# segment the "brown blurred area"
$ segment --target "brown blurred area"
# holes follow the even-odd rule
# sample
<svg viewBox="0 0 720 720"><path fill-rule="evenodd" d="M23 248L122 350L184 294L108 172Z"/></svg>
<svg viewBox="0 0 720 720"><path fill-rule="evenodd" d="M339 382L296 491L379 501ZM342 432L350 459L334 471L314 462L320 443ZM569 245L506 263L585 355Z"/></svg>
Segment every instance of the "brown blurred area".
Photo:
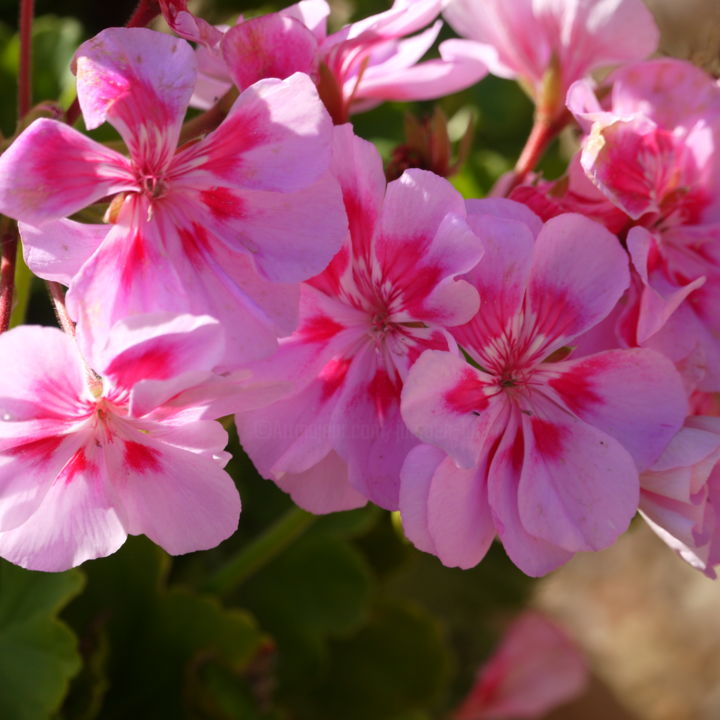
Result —
<svg viewBox="0 0 720 720"><path fill-rule="evenodd" d="M550 615L570 633L587 655L594 677L586 693L576 701L547 716L547 720L720 720L720 583L710 580L683 562L640 522L614 545L601 553L578 555L567 565L538 583L534 604Z"/></svg>
<svg viewBox="0 0 720 720"><path fill-rule="evenodd" d="M644 0L654 14L661 32L660 53L689 60L716 76L720 76L720 0Z"/></svg>

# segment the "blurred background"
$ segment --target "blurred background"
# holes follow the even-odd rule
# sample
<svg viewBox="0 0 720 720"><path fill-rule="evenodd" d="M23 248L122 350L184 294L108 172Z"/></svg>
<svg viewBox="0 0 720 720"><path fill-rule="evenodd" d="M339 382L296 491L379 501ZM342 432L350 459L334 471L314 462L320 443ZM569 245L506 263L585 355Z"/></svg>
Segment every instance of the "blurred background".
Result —
<svg viewBox="0 0 720 720"><path fill-rule="evenodd" d="M543 580L530 580L511 564L497 545L473 571L450 569L406 544L395 517L372 507L321 518L294 534L282 524L291 503L273 484L259 477L233 440L230 473L237 479L244 505L239 532L215 550L172 559L144 538L131 538L119 553L63 574L45 575L0 564L0 720L124 720L128 719L285 720L428 720L451 718L473 687L477 671L492 655L509 624L527 607L541 609L570 636L590 668L589 682L560 708L535 716L563 720L715 720L720 717L720 586L689 568L639 523L609 551L581 556ZM500 175L512 167L530 129L533 107L516 84L489 76L475 87L435 103L387 104L353 119L357 134L376 143L387 162L398 158L392 151L403 143L407 112L423 123L439 105L447 118L450 141L459 142L472 119L474 131L469 159L452 181L466 197L482 197ZM68 63L78 44L107 26L123 25L136 5L135 1L37 0L34 33L34 99L71 104L75 94ZM648 0L663 31L662 51L693 60L715 74L720 73L720 2L716 0ZM14 133L18 45L16 0L0 0L0 130L6 138ZM257 5L239 0L210 0L190 6L207 20L220 23L240 13L254 15L280 9L284 4ZM380 0L335 0L331 28L387 8ZM539 169L549 178L562 174L573 146L571 134L552 145ZM40 282L31 293L26 320L47 325L55 322ZM243 581L224 588L215 581L224 565L240 553L248 562ZM258 539L286 532L283 551L273 556Z"/></svg>

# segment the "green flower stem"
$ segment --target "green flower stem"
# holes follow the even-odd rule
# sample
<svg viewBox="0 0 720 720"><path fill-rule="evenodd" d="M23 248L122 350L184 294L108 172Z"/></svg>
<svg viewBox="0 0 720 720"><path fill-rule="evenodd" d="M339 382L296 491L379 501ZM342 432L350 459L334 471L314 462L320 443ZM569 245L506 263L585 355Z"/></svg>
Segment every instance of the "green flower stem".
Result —
<svg viewBox="0 0 720 720"><path fill-rule="evenodd" d="M203 586L203 590L226 598L243 582L267 564L289 546L315 521L316 516L298 508L294 508L288 511L210 577Z"/></svg>
<svg viewBox="0 0 720 720"><path fill-rule="evenodd" d="M11 312L10 323L10 328L22 325L25 321L26 314L32 287L33 275L25 263L22 254L22 250L18 245L17 252L15 274L15 302Z"/></svg>

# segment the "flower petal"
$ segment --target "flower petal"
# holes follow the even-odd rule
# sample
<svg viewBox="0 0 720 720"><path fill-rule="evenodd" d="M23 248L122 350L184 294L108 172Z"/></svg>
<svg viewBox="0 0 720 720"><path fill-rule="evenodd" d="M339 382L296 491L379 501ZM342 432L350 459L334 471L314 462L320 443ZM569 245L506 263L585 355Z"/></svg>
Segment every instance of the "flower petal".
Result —
<svg viewBox="0 0 720 720"><path fill-rule="evenodd" d="M124 543L127 534L105 490L106 472L101 450L91 443L75 451L61 474L53 479L47 478L48 489L37 509L22 525L6 532L0 532L0 556L27 569L54 572L64 571L87 560L112 554Z"/></svg>
<svg viewBox="0 0 720 720"><path fill-rule="evenodd" d="M232 479L215 459L203 453L192 452L170 445L172 435L165 433L161 442L154 441L151 435L138 433L130 439L118 439L112 459L112 489L115 506L129 534L144 534L171 554L180 554L214 547L232 534L237 527L240 510L240 499ZM217 423L207 422L207 429L199 422L195 427L197 434L210 433L215 439Z"/></svg>
<svg viewBox="0 0 720 720"><path fill-rule="evenodd" d="M144 28L108 28L83 44L76 50L73 65L77 78L78 98L88 130L94 129L107 120L119 131L126 143L135 162L152 174L167 169L176 147L181 127L196 79L196 62L192 48L186 41Z"/></svg>
<svg viewBox="0 0 720 720"><path fill-rule="evenodd" d="M275 78L284 79L296 72L302 72L312 77L316 75L318 42L313 33L298 20L277 13L273 13L244 21L229 29L222 39L221 46L223 55L234 83L241 91L263 78Z"/></svg>
<svg viewBox="0 0 720 720"><path fill-rule="evenodd" d="M73 277L104 240L111 227L103 224L86 224L63 219L44 223L39 227L20 222L19 229L22 241L25 262L33 273L44 279L59 282L69 287Z"/></svg>
<svg viewBox="0 0 720 720"><path fill-rule="evenodd" d="M38 119L31 124L0 157L0 213L34 225L68 216L108 195L135 188L136 182L126 158L86 137L63 123L47 119Z"/></svg>
<svg viewBox="0 0 720 720"><path fill-rule="evenodd" d="M555 363L547 385L557 393L562 404L584 421L619 441L631 454L640 470L647 468L656 461L670 440L681 427L687 411L687 398L680 378L672 364L663 356L651 350L629 349L603 352L574 361ZM658 396L658 388L662 388L662 394Z"/></svg>

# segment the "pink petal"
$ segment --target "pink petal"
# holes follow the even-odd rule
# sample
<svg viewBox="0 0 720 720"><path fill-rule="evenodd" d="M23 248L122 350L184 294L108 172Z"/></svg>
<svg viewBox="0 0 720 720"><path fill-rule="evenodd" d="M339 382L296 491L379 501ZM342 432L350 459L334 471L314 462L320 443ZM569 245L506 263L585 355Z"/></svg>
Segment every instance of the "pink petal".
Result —
<svg viewBox="0 0 720 720"><path fill-rule="evenodd" d="M314 33L318 41L322 41L326 36L326 25L327 19L330 13L330 8L325 0L299 0L301 1L280 11L281 15L292 18L299 21Z"/></svg>
<svg viewBox="0 0 720 720"><path fill-rule="evenodd" d="M245 190L234 191L221 187L211 187L199 194L210 212L205 227L222 240L232 251L249 253L259 271L270 281L287 283L305 280L321 272L340 248L347 235L347 222L339 187L335 179L328 172L308 187L292 192L282 193Z"/></svg>
<svg viewBox="0 0 720 720"><path fill-rule="evenodd" d="M354 135L352 125L347 124L334 128L334 136L332 170L341 187L345 209L347 214L353 251L357 257L369 257L376 225L383 205L386 184L381 157L374 145Z"/></svg>
<svg viewBox="0 0 720 720"><path fill-rule="evenodd" d="M542 718L554 708L575 698L582 693L588 681L587 662L577 647L561 628L544 616L534 611L526 611L510 625L495 652L483 666L470 693L453 716L453 720L487 720L505 718Z"/></svg>
<svg viewBox="0 0 720 720"><path fill-rule="evenodd" d="M458 92L480 81L487 73L485 66L473 58L454 55L451 49L444 48L442 43L441 48L442 59L426 61L408 68L386 69L384 64L373 66L364 74L355 97L359 99L372 99L402 101L434 99Z"/></svg>
<svg viewBox="0 0 720 720"><path fill-rule="evenodd" d="M67 220L45 222L40 228L20 222L19 229L22 241L25 262L34 274L44 279L59 282L69 287L72 278L103 241L110 229L109 225L79 223Z"/></svg>
<svg viewBox="0 0 720 720"><path fill-rule="evenodd" d="M218 363L223 353L223 332L218 322L209 316L175 315L158 314L129 317L115 324L103 349L94 356L95 369L111 379L116 386L131 390L135 384L143 380L166 380L185 373L210 369Z"/></svg>
<svg viewBox="0 0 720 720"><path fill-rule="evenodd" d="M566 562L572 557L572 553L544 540L529 534L520 518L519 509L519 491L520 477L525 455L523 431L517 414L512 414L494 456L488 475L488 498L497 532L510 559L526 574L533 577L540 577L555 569Z"/></svg>
<svg viewBox="0 0 720 720"><path fill-rule="evenodd" d="M87 128L94 129L107 120L120 132L137 164L153 174L166 169L176 148L181 126L196 79L196 63L192 48L184 40L143 28L109 28L85 43L77 50L73 63L77 79L78 97Z"/></svg>
<svg viewBox="0 0 720 720"><path fill-rule="evenodd" d="M713 79L699 68L689 62L668 58L658 58L619 69L612 76L612 107L615 114L625 116L640 113L664 128L682 127L687 128L698 119L717 124L720 111L720 94Z"/></svg>
<svg viewBox="0 0 720 720"><path fill-rule="evenodd" d="M639 344L643 344L666 324L670 317L693 291L705 284L705 278L701 277L687 283L671 292L661 292L652 286L648 273L651 252L654 248L655 243L651 234L643 227L638 226L631 228L627 238L627 245L632 261L644 284L641 297L636 335Z"/></svg>
<svg viewBox="0 0 720 720"><path fill-rule="evenodd" d="M232 479L215 459L207 455L176 448L169 444L173 437L166 433L161 442L153 441L152 436L138 433L130 438L116 440L111 468L112 486L115 506L129 534L144 534L171 554L180 554L214 547L232 534L237 527L240 510L240 499ZM208 422L206 428L198 422L195 427L198 434L209 433L215 439L217 424Z"/></svg>
<svg viewBox="0 0 720 720"><path fill-rule="evenodd" d="M66 217L108 195L134 188L136 184L126 158L86 137L63 123L41 118L32 123L0 157L0 213L37 226L47 220Z"/></svg>
<svg viewBox="0 0 720 720"><path fill-rule="evenodd" d="M484 347L487 339L501 334L510 318L518 312L523 301L531 265L534 239L531 229L524 222L472 212L468 217L469 226L483 242L484 254L482 259L465 278L479 291L481 307L480 312L467 324L453 329L453 334L470 354Z"/></svg>
<svg viewBox="0 0 720 720"><path fill-rule="evenodd" d="M483 559L496 533L488 503L486 481L487 455L479 468L468 469L460 468L448 457L438 465L433 475L428 494L428 528L435 545L434 552L446 566L468 568L475 566Z"/></svg>
<svg viewBox="0 0 720 720"><path fill-rule="evenodd" d="M102 452L91 443L82 448L78 448L61 475L46 477L48 488L41 503L29 518L20 526L0 534L0 556L26 569L59 572L78 565L89 559L106 556L115 552L125 541L127 534L106 492L105 485L107 481Z"/></svg>
<svg viewBox="0 0 720 720"><path fill-rule="evenodd" d="M496 432L496 427L504 413L505 406L502 399L491 399L495 393L491 378L452 353L433 350L425 351L411 368L403 389L401 405L403 417L409 429L423 442L442 448L462 467L471 468L477 465L484 450L487 438Z"/></svg>
<svg viewBox="0 0 720 720"><path fill-rule="evenodd" d="M532 535L572 552L601 549L609 546L626 530L637 509L639 497L638 472L630 454L612 437L547 402L533 404L534 416L522 416L525 449L518 492L519 515L524 528Z"/></svg>
<svg viewBox="0 0 720 720"><path fill-rule="evenodd" d="M650 350L627 349L604 352L574 361L553 364L552 376L548 381L549 387L557 393L562 404L584 421L616 439L630 452L640 470L645 469L657 459L673 436L680 428L687 412L687 398L679 376L670 362L660 354ZM662 388L662 394L658 396L658 388Z"/></svg>
<svg viewBox="0 0 720 720"><path fill-rule="evenodd" d="M429 529L428 516L428 497L434 474L437 468L447 457L443 451L429 445L419 445L411 450L402 466L399 502L404 534L417 548L427 553L436 554L436 546Z"/></svg>
<svg viewBox="0 0 720 720"><path fill-rule="evenodd" d="M243 91L220 126L201 141L178 153L173 163L172 173L183 176L182 182L191 187L233 186L256 190L287 192L297 191L316 181L329 167L332 138L332 124L318 96L314 84L307 76L297 73L284 80L270 79L262 80Z"/></svg>
<svg viewBox="0 0 720 720"><path fill-rule="evenodd" d="M364 506L367 502L367 498L359 493L348 482L347 465L336 452L331 451L325 458L304 472L286 474L276 480L277 485L291 496L294 502L304 509L315 514L323 514L348 510Z"/></svg>
<svg viewBox="0 0 720 720"><path fill-rule="evenodd" d="M224 36L221 45L223 55L234 83L241 91L263 78L287 78L295 72L301 72L311 76L316 75L318 42L314 34L299 21L277 13L273 13L241 22L228 30Z"/></svg>
<svg viewBox="0 0 720 720"><path fill-rule="evenodd" d="M536 243L531 277L528 288L528 305L536 317L532 331L557 347L567 344L569 340L598 323L610 313L630 282L627 257L617 238L599 224L578 214L567 214L553 218L547 222L538 236ZM570 267L577 269L573 272L567 272Z"/></svg>
<svg viewBox="0 0 720 720"><path fill-rule="evenodd" d="M420 29L436 18L443 5L437 0L395 0L390 9L375 15L365 18L346 27L328 38L328 43L330 47L340 40L356 38L367 32L369 36L388 38L404 36Z"/></svg>

